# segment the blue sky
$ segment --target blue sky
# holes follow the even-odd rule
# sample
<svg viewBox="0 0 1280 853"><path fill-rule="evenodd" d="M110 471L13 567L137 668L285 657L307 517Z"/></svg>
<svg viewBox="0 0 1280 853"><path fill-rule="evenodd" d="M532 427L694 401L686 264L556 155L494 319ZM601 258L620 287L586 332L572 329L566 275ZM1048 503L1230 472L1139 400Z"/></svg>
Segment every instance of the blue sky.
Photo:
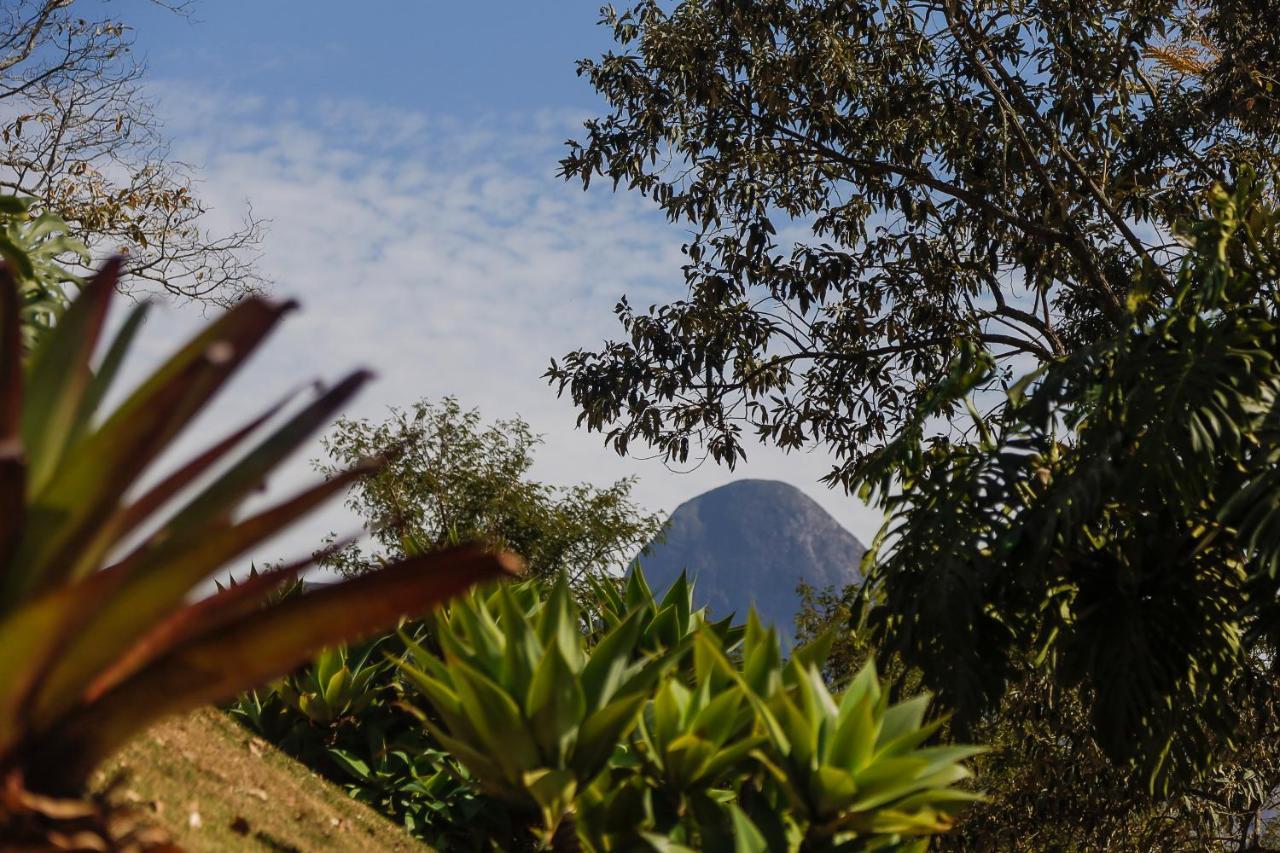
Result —
<svg viewBox="0 0 1280 853"><path fill-rule="evenodd" d="M116 0L105 5L135 26L139 44L156 76L190 79L247 89L264 96L290 98L309 91L467 118L544 107L588 109L596 105L588 86L574 76L574 61L608 47L608 31L598 26L599 0L555 0L551 2L445 2L441 0L377 0L357 4L327 0L199 0L186 21L144 0Z"/></svg>
<svg viewBox="0 0 1280 853"><path fill-rule="evenodd" d="M191 441L192 447L307 376L333 377L356 365L371 366L381 377L349 414L377 419L390 407L453 394L491 419L520 414L546 439L535 474L560 485L637 475L636 497L646 508L667 513L684 500L737 477L781 478L805 490L865 542L875 532L878 515L816 482L830 467L822 452L791 454L761 448L733 473L709 463L677 474L654 460L619 459L595 436L574 429L575 411L539 379L550 358L617 334L611 308L624 292L638 305L679 297L682 228L665 222L643 198L594 187L587 193L554 177L563 143L600 104L575 71L575 60L608 48L596 2L493 3L199 0L189 21L158 9L145 0L114 0L105 7L136 28L137 51L149 62L148 86L177 157L196 168L214 229L235 227L247 208L270 221L260 263L278 295L296 297L304 306ZM153 327L142 363L158 357L203 319L193 307L174 306ZM350 531L355 520L335 508L283 543L290 554L331 530ZM299 459L273 489L286 490L310 475L307 459Z"/></svg>

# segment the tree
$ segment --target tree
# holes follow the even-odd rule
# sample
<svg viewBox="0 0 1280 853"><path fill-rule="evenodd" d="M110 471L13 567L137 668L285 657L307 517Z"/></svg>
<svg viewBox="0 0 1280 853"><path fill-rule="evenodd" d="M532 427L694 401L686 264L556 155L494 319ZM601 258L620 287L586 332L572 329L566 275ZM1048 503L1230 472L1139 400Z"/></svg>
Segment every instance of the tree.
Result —
<svg viewBox="0 0 1280 853"><path fill-rule="evenodd" d="M141 85L146 66L132 53L133 37L127 25L105 16L84 17L76 0L13 0L0 13L0 189L34 200L38 212L54 212L69 223L73 235L97 252L127 252L127 279L179 297L229 305L263 284L254 267L263 224L248 211L242 229L231 233L213 233L203 225L206 207L197 194L193 174L187 166L170 158L159 122ZM156 2L181 14L190 3Z"/></svg>
<svg viewBox="0 0 1280 853"><path fill-rule="evenodd" d="M332 462L319 465L325 475L334 475L360 459L384 455L390 460L383 470L353 485L347 505L363 518L379 548L372 554L352 545L328 560L330 566L345 574L358 573L409 550L439 546L453 541L477 539L515 551L527 559L532 575L550 578L563 571L573 581L617 573L662 529L660 519L639 509L630 498L633 481L625 478L601 489L586 483L560 489L528 478L535 448L541 441L519 417L485 425L478 410L463 410L457 400L449 396L436 405L422 400L406 411L394 410L384 423L342 419L324 445Z"/></svg>
<svg viewBox="0 0 1280 853"><path fill-rule="evenodd" d="M551 364L547 377L621 453L640 441L679 461L701 448L729 466L744 456L744 433L785 448L824 445L838 458L829 481L850 488L867 454L896 437L931 393L934 381L963 350L985 350L1006 370L990 372L985 390L997 389L1013 366L1048 362L1122 330L1138 272L1157 302L1172 298L1180 248L1171 238L1173 223L1195 215L1202 192L1252 166L1274 196L1280 169L1275 3L1115 0L1101 5L1042 0L1013 4L920 0L688 0L672 5L647 0L603 17L621 49L578 67L609 107L570 148L561 172L585 186L598 176L652 199L670 219L690 227L683 299L644 310L623 299L615 309L626 337L593 352L580 349Z"/></svg>
<svg viewBox="0 0 1280 853"><path fill-rule="evenodd" d="M971 439L924 442L924 423L938 411L924 407L911 427L862 472L890 518L872 556L868 597L884 602L872 624L887 653L902 655L955 710L961 727L1003 702L1029 663L1050 672L1054 688L1077 696L1093 737L1108 757L1132 768L1158 793L1210 771L1216 759L1258 737L1275 740L1276 651L1280 646L1280 334L1275 307L1280 285L1280 214L1245 175L1236 189L1211 192L1209 216L1180 232L1186 247L1173 299L1154 310L1135 301L1129 329L1041 368L1010 388L997 424L978 419ZM939 386L939 401L982 385L992 368L977 355Z"/></svg>

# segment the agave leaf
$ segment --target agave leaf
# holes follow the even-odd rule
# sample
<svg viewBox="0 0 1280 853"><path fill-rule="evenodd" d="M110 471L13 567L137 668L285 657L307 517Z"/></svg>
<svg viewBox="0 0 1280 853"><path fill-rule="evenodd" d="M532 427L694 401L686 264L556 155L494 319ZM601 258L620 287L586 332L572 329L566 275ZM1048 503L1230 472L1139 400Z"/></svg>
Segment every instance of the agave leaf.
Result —
<svg viewBox="0 0 1280 853"><path fill-rule="evenodd" d="M318 686L325 687L330 681L342 668L341 656L336 649L329 647L322 650L316 659L312 673Z"/></svg>
<svg viewBox="0 0 1280 853"><path fill-rule="evenodd" d="M260 414L238 428L200 453L149 489L121 512L117 526L123 532L135 531L156 512L218 463L224 459L228 453L278 415L298 392L294 391L287 394Z"/></svg>
<svg viewBox="0 0 1280 853"><path fill-rule="evenodd" d="M65 626L84 620L118 585L118 581L102 572L75 583L64 585L29 602L23 604L0 620L0 648L5 648L5 654L0 656L0 683L6 686L0 693L0 754L5 754L19 730L33 688L52 650L64 635Z"/></svg>
<svg viewBox="0 0 1280 853"><path fill-rule="evenodd" d="M822 632L816 637L793 652L791 660L792 664L801 668L814 667L820 669L826 663L835 640L841 629L838 625L832 625Z"/></svg>
<svg viewBox="0 0 1280 853"><path fill-rule="evenodd" d="M734 853L767 853L769 848L765 837L736 803L730 803L725 807L729 813L734 841Z"/></svg>
<svg viewBox="0 0 1280 853"><path fill-rule="evenodd" d="M702 707L692 721L691 730L709 739L719 747L738 733L744 721L742 712L745 705L741 692L734 686L721 692Z"/></svg>
<svg viewBox="0 0 1280 853"><path fill-rule="evenodd" d="M19 557L25 568L25 576L14 580L7 594L11 597L60 581L79 563L79 550L92 544L94 529L113 513L141 473L189 423L265 337L289 307L250 298L238 304L146 381L103 425L70 450L50 482L33 497L30 518Z"/></svg>
<svg viewBox="0 0 1280 853"><path fill-rule="evenodd" d="M130 349L150 310L150 303L143 302L134 307L116 335L98 367L94 372L77 411L72 432L67 441L67 446L72 446L82 439L92 423L99 407L109 392Z"/></svg>
<svg viewBox="0 0 1280 853"><path fill-rule="evenodd" d="M34 697L33 712L42 717L58 714L74 704L85 685L142 637L198 584L220 567L307 514L342 490L366 471L356 470L312 487L298 495L233 526L206 535L193 543L186 540L166 541L153 550L101 572L108 577L124 576L113 597L102 602L86 624L64 626L65 650L52 665Z"/></svg>
<svg viewBox="0 0 1280 853"><path fill-rule="evenodd" d="M67 441L74 429L85 393L92 380L91 359L97 345L122 264L121 257L114 257L107 262L90 281L48 334L44 336L32 354L28 368L28 390L22 412L22 435L27 454L30 490L37 494L48 481L65 452Z"/></svg>
<svg viewBox="0 0 1280 853"><path fill-rule="evenodd" d="M626 590L626 608L631 609L654 604L654 597L642 570L638 563L632 570L628 579Z"/></svg>
<svg viewBox="0 0 1280 853"><path fill-rule="evenodd" d="M889 708L885 713L881 722L881 729L877 739L877 746L881 747L907 733L920 729L931 698L928 694L921 694Z"/></svg>
<svg viewBox="0 0 1280 853"><path fill-rule="evenodd" d="M676 581L670 586L659 605L660 609L670 606L675 608L676 623L682 630L687 628L692 610L692 592L687 577L687 573L682 570Z"/></svg>
<svg viewBox="0 0 1280 853"><path fill-rule="evenodd" d="M335 715L341 713L346 690L350 687L351 677L349 670L343 668L336 671L328 681L325 687L323 695L324 703Z"/></svg>
<svg viewBox="0 0 1280 853"><path fill-rule="evenodd" d="M654 741L664 750L678 737L683 727L685 711L689 703L689 690L673 678L662 683L652 701L652 733Z"/></svg>
<svg viewBox="0 0 1280 853"><path fill-rule="evenodd" d="M247 496L260 488L266 476L328 422L373 375L362 370L350 374L328 389L259 443L238 462L178 511L157 535L162 538L173 538L208 527L210 519L218 520L228 518Z"/></svg>
<svg viewBox="0 0 1280 853"><path fill-rule="evenodd" d="M470 722L460 699L450 686L441 680L406 662L400 660L398 667L409 683L425 697L444 720L450 731L466 735L466 739L474 739L478 736ZM421 719L426 720L425 716L409 705L404 706Z"/></svg>
<svg viewBox="0 0 1280 853"><path fill-rule="evenodd" d="M668 744L665 753L664 762L668 779L679 788L684 788L698 782L707 764L716 751L715 745L706 739L694 734L681 734Z"/></svg>
<svg viewBox="0 0 1280 853"><path fill-rule="evenodd" d="M905 773L891 782L887 777L878 777L874 783L863 782L861 773L856 777L859 784L858 799L849 807L853 810L862 811L883 806L901 799L909 794L943 788L970 778L971 772L962 765L955 764L927 774L914 777ZM904 759L890 759L890 761L901 761Z"/></svg>
<svg viewBox="0 0 1280 853"><path fill-rule="evenodd" d="M157 512L221 460L237 446L280 412L296 392L291 392L264 412L205 450L164 478L127 506L117 511L95 531L90 544L81 547L78 566L68 573L68 577L77 578L97 569L123 537L137 530Z"/></svg>
<svg viewBox="0 0 1280 853"><path fill-rule="evenodd" d="M85 701L92 701L168 649L198 634L211 632L260 607L270 594L290 583L325 554L343 546L337 544L332 548L268 572L256 573L237 583L171 614L143 636L132 648L94 679L85 692Z"/></svg>
<svg viewBox="0 0 1280 853"><path fill-rule="evenodd" d="M885 742L882 737L877 745L874 758L901 756L910 753L931 738L942 726L947 719L943 718L922 726L918 729L907 732L890 741Z"/></svg>
<svg viewBox="0 0 1280 853"><path fill-rule="evenodd" d="M588 715L579 728L578 739L570 764L580 778L591 778L602 768L612 755L617 744L634 726L647 700L645 693L639 692L615 698L612 702Z"/></svg>
<svg viewBox="0 0 1280 853"><path fill-rule="evenodd" d="M825 759L831 765L854 771L863 769L872 758L877 737L877 726L870 697L864 693L860 701L850 706L842 705L835 730L829 742ZM897 751L886 751L885 756L899 755Z"/></svg>
<svg viewBox="0 0 1280 853"><path fill-rule="evenodd" d="M218 630L185 641L95 701L74 712L45 733L43 748L47 749L50 789L80 786L96 764L151 720L226 698L243 689L281 675L306 660L317 647L356 640L390 626L403 616L418 614L478 583L520 571L517 559L470 546L411 558L385 569L284 600L273 607L253 612Z"/></svg>
<svg viewBox="0 0 1280 853"><path fill-rule="evenodd" d="M541 760L536 744L528 732L519 704L495 682L482 672L459 659L452 659L447 662L453 681L453 686L472 725L494 760L513 767L524 768L539 766Z"/></svg>
<svg viewBox="0 0 1280 853"><path fill-rule="evenodd" d="M498 591L497 601L500 617L503 623L506 637L503 668L511 685L529 685L541 650L537 642L536 631L512 594L510 586L504 585Z"/></svg>
<svg viewBox="0 0 1280 853"><path fill-rule="evenodd" d="M808 794L817 815L824 816L834 815L845 809L854 798L858 789L852 773L845 769L821 765L810 777L810 784Z"/></svg>
<svg viewBox="0 0 1280 853"><path fill-rule="evenodd" d="M716 784L722 775L750 757L757 748L767 742L767 738L762 735L753 735L734 742L718 750L708 761L703 770L703 779L708 784Z"/></svg>
<svg viewBox="0 0 1280 853"><path fill-rule="evenodd" d="M580 673L586 663L578 627L578 613L573 603L567 580L562 574L555 584L537 621L538 635L544 647L554 643L558 645L566 662L574 673Z"/></svg>
<svg viewBox="0 0 1280 853"><path fill-rule="evenodd" d="M552 644L546 651L533 676L525 701L525 711L533 736L537 740L543 756L558 763L570 752L577 735L578 725L587 709L581 686L556 644Z"/></svg>
<svg viewBox="0 0 1280 853"><path fill-rule="evenodd" d="M634 609L606 634L592 650L590 658L581 673L582 690L590 705L598 707L610 701L620 687L631 664L630 659L639 636L643 611Z"/></svg>

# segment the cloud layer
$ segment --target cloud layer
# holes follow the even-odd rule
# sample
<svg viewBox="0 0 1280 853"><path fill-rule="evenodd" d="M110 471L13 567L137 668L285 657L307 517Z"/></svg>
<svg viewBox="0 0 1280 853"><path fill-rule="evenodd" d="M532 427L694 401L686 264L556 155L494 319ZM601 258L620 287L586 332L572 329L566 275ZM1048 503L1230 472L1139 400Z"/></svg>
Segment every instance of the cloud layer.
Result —
<svg viewBox="0 0 1280 853"><path fill-rule="evenodd" d="M303 306L198 432L207 438L306 376L333 377L357 365L373 368L380 377L349 415L377 419L388 407L453 394L491 418L521 415L546 437L536 476L560 484L638 475L637 499L649 509L668 512L685 499L736 477L779 478L803 488L864 541L873 533L878 519L869 510L815 482L830 466L822 453L786 454L762 448L734 473L708 463L689 473L672 473L659 462L617 458L597 436L574 430L575 411L540 379L550 358L617 334L611 308L623 292L638 306L670 299L679 294L682 230L663 221L638 197L566 184L554 176L561 143L578 125L577 116L548 112L465 121L384 110L359 102L272 102L170 85L157 90L177 157L196 166L215 224L236 224L250 200L255 214L271 220L261 264L279 296L296 297ZM197 311L179 306L163 312L152 325L148 355L153 358L200 322ZM328 530L349 530L356 521L336 507L261 558L307 549ZM275 488L299 482L309 471L304 458L292 465Z"/></svg>

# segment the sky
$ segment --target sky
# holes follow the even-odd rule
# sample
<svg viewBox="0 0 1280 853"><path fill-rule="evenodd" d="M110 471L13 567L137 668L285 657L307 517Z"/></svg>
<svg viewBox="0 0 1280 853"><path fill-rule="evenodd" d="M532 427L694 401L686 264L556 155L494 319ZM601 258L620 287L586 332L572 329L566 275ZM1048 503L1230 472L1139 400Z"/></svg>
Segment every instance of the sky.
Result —
<svg viewBox="0 0 1280 853"><path fill-rule="evenodd" d="M646 510L664 513L707 489L744 476L785 480L812 496L865 543L879 526L879 514L817 481L831 466L824 452L788 453L759 447L733 472L709 462L675 471L656 459L618 458L597 435L575 429L575 410L540 378L551 358L619 334L612 308L622 294L640 306L680 297L683 228L666 222L644 198L599 185L586 192L555 177L564 143L602 104L575 72L576 60L609 48L597 2L438 2L434 0L372 0L359 4L329 0L199 0L185 19L144 0L116 0L97 4L135 28L136 50L148 63L147 86L176 157L195 169L214 230L236 228L251 203L254 214L270 221L259 263L275 294L303 304L185 443L192 450L307 377L335 378L355 366L370 367L380 376L346 415L380 420L388 408L451 394L492 420L520 415L545 439L533 475L560 486L636 476L635 498ZM155 316L133 369L142 372L208 318L191 305L166 307ZM293 555L327 533L354 530L355 517L335 506L300 528L259 559ZM321 455L316 444L285 470L269 492L281 494L312 476L308 459Z"/></svg>

